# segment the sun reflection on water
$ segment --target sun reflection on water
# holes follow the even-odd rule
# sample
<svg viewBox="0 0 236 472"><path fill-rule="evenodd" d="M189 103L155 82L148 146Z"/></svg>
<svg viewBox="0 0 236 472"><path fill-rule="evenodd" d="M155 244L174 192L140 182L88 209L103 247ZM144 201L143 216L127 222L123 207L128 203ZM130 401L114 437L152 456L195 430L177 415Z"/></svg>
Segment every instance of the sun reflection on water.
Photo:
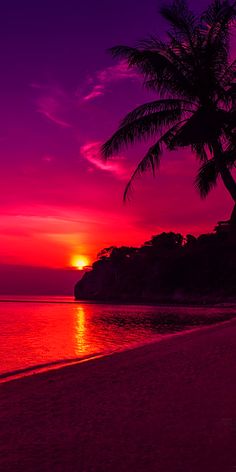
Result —
<svg viewBox="0 0 236 472"><path fill-rule="evenodd" d="M86 323L86 314L84 309L82 306L78 306L76 310L76 324L75 329L76 349L76 355L87 354L89 350L88 349L88 345L86 341L86 330L87 332Z"/></svg>

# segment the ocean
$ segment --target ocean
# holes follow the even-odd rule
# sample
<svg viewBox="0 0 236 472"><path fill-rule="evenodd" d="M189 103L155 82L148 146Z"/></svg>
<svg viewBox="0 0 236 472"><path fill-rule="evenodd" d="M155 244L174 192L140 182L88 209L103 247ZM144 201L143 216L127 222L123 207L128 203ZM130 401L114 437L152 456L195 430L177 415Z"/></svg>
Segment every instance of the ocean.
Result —
<svg viewBox="0 0 236 472"><path fill-rule="evenodd" d="M199 327L230 319L236 315L236 306L217 306L213 307L191 306L150 306L122 305L76 302L70 297L5 297L0 299L0 380L5 381L18 376L26 375L99 356L134 347L149 342L161 340L165 336L179 333L184 330L195 329Z"/></svg>

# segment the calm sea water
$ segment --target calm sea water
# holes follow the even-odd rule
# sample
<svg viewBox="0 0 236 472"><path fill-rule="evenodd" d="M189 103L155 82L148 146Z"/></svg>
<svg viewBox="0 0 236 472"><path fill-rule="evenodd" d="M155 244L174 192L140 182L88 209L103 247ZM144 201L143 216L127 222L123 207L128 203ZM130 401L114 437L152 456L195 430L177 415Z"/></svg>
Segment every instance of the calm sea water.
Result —
<svg viewBox="0 0 236 472"><path fill-rule="evenodd" d="M167 335L228 319L236 315L236 307L219 307L215 308L193 307L168 307L124 305L116 305L85 303L74 302L72 298L54 298L37 298L0 301L0 379L5 377L5 373L11 373L21 370L37 369L41 367L48 368L58 365L62 362L67 363L99 354L112 352L159 339Z"/></svg>

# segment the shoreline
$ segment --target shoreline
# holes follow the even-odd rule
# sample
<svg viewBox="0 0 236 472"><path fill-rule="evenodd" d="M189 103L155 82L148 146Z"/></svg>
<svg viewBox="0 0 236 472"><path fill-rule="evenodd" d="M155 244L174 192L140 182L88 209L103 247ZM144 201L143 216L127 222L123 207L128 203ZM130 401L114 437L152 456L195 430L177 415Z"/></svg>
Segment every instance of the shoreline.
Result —
<svg viewBox="0 0 236 472"><path fill-rule="evenodd" d="M75 297L74 303L105 304L127 306L131 305L151 306L184 306L195 307L197 306L202 307L232 306L236 305L236 298L230 297L227 300L227 297L223 296L219 299L214 298L210 299L203 299L203 301L199 303L199 298L202 298L202 295L194 299L190 299L186 298L180 299L172 299L148 300L144 300L136 299L130 300L110 299L96 299L91 298L77 299Z"/></svg>
<svg viewBox="0 0 236 472"><path fill-rule="evenodd" d="M0 373L0 385L10 382L19 381L22 379L50 373L63 369L71 367L77 367L81 364L94 361L98 359L106 359L118 354L135 351L146 347L169 341L173 338L180 338L184 336L196 334L200 331L204 331L230 324L234 322L236 323L236 315L231 317L232 318L206 325L200 325L194 328L184 329L181 331L177 331L173 333L166 334L155 340L155 339L144 341L140 343L122 347L112 351L94 353L85 357L72 359L56 360L48 363L37 365L29 366L12 371L9 371Z"/></svg>
<svg viewBox="0 0 236 472"><path fill-rule="evenodd" d="M26 294L25 298L8 298L4 299L1 295L0 303L26 303L59 304L96 304L128 306L132 305L137 306L151 306L170 307L174 306L181 307L179 306L188 307L207 307L236 306L236 298L223 296L219 299L215 298L206 298L204 299L202 295L193 299L189 298L177 299L144 300L135 299L131 300L109 299L92 298L76 299L73 295L69 296L70 300L63 300L63 298L67 298L67 296L57 300L57 295L42 296L43 297L36 295L30 298ZM199 301L199 298L203 298L202 302Z"/></svg>
<svg viewBox="0 0 236 472"><path fill-rule="evenodd" d="M235 450L236 430L236 342L236 319L187 331L156 342L80 364L66 367L5 383L0 386L0 468L5 471L14 472L38 471L69 472L157 472L200 472L231 472L236 466Z"/></svg>

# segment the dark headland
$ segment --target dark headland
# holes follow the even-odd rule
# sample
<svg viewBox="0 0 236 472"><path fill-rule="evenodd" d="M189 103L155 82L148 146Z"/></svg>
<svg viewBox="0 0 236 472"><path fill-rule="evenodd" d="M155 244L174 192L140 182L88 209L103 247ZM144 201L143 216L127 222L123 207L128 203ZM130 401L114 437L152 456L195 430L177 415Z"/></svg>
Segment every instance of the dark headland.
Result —
<svg viewBox="0 0 236 472"><path fill-rule="evenodd" d="M191 235L184 236L172 232L159 234L154 236L140 247L111 247L103 249L98 255L98 259L94 263L91 270L85 273L81 280L76 284L74 292L76 299L84 300L109 301L129 303L135 302L140 303L211 303L235 301L236 295L236 235L226 224L219 224L214 233L203 234L196 238Z"/></svg>

